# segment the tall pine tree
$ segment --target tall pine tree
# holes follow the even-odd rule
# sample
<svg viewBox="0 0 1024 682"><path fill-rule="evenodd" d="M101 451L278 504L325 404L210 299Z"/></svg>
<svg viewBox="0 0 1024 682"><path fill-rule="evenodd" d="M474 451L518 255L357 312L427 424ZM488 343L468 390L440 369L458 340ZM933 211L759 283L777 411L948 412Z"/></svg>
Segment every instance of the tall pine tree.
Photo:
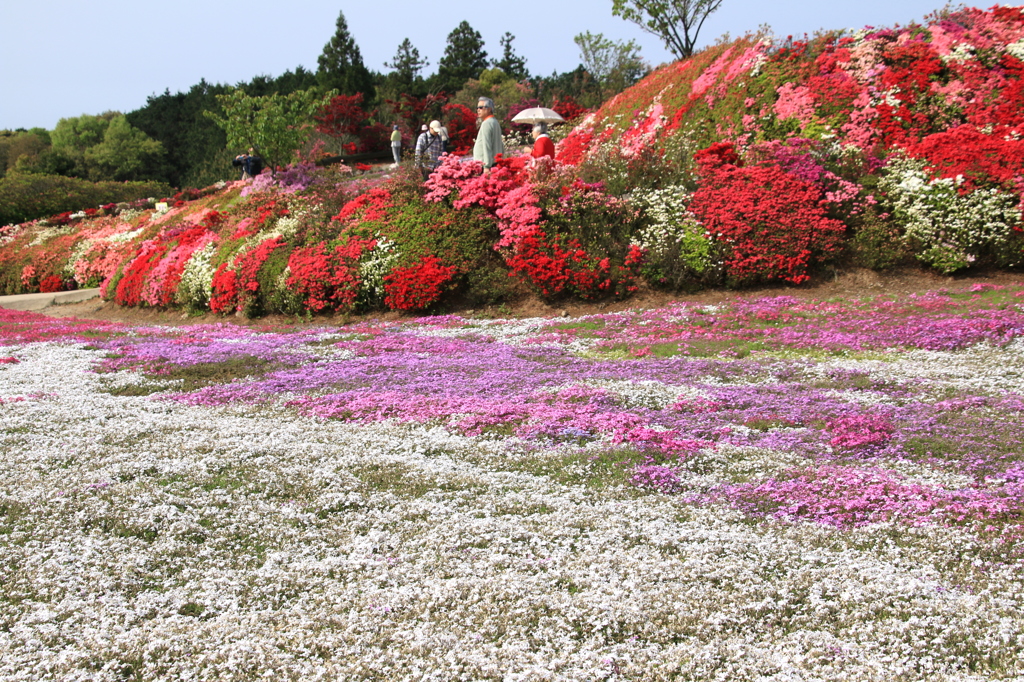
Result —
<svg viewBox="0 0 1024 682"><path fill-rule="evenodd" d="M385 89L393 96L404 93L420 96L427 93L420 71L430 63L425 59L421 57L418 49L412 45L409 39L405 38L399 46L396 53L391 62L385 63L385 67L393 69L384 79Z"/></svg>
<svg viewBox="0 0 1024 682"><path fill-rule="evenodd" d="M445 51L438 64L438 71L432 78L432 90L454 93L461 89L467 80L479 78L482 71L488 67L487 53L483 50L484 44L481 34L472 28L467 21L462 21L448 36Z"/></svg>
<svg viewBox="0 0 1024 682"><path fill-rule="evenodd" d="M500 69L515 80L520 82L529 79L529 73L526 67L526 60L522 57L516 54L512 45L515 36L507 31L500 40L500 44L503 50L502 59L494 61L494 66Z"/></svg>
<svg viewBox="0 0 1024 682"><path fill-rule="evenodd" d="M362 93L366 102L372 100L374 92L373 77L364 64L358 47L349 32L343 12L339 12L335 34L325 46L322 53L318 58L317 82L326 90L335 89L342 94L351 95Z"/></svg>

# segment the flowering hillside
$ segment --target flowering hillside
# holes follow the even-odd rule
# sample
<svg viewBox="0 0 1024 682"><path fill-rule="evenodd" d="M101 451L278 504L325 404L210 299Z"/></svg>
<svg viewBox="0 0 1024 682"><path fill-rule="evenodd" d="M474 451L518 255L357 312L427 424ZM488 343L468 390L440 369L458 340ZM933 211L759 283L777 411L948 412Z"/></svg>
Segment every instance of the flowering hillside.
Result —
<svg viewBox="0 0 1024 682"><path fill-rule="evenodd" d="M983 259L990 264L1019 265L1022 261L1020 228L1024 165L1024 10L999 7L986 11L971 8L941 13L924 25L824 35L813 39L775 44L752 37L710 48L691 59L665 66L594 113L559 146L558 158L623 187L665 189L675 183L680 193L696 190L694 220L709 231L711 241L726 244L725 266L743 277L754 261L778 268L772 243L743 243L760 229L776 233L773 238L792 239L791 228L772 214L795 208L789 194L773 189L783 177L789 190L807 193L798 203L809 213L802 222L813 230L833 231L825 216L841 221L866 260L881 258L880 250L906 246L920 260L948 273ZM788 246L788 254L799 261L828 246L804 239ZM718 164L700 164L700 151L718 146L729 153ZM663 218L668 230L680 235L693 230L693 222ZM756 221L732 205L755 202L762 217Z"/></svg>
<svg viewBox="0 0 1024 682"><path fill-rule="evenodd" d="M426 182L412 166L353 177L351 169L296 166L252 181L146 203L110 206L0 229L0 291L10 293L102 285L104 297L129 306L179 306L196 311L301 314L379 310L435 310L454 299L474 305L502 302L526 288L544 299L626 297L643 285L671 290L777 282L804 283L831 267L849 264L881 269L915 262L947 274L973 267L1019 268L1024 264L1024 11L1014 8L948 10L919 26L840 33L778 44L752 36L710 48L691 59L668 65L586 117L557 147L557 159L536 161L514 149L487 175L477 162L447 155Z"/></svg>

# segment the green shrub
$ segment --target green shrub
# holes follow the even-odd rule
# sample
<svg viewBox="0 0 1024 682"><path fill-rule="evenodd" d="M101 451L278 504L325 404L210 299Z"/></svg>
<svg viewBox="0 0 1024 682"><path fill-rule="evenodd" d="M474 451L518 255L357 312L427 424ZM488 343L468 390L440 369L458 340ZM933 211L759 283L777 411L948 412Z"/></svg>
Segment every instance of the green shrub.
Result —
<svg viewBox="0 0 1024 682"><path fill-rule="evenodd" d="M67 212L73 212L106 204L132 201L151 197L160 198L172 195L174 191L169 185L159 182L93 182L69 177L29 173L10 172L0 180L0 225L23 222Z"/></svg>

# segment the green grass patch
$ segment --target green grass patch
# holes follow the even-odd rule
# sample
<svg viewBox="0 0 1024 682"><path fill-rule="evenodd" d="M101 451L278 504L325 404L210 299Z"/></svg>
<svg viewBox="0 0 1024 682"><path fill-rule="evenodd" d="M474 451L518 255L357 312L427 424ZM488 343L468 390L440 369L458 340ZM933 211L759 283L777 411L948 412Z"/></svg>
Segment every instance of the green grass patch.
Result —
<svg viewBox="0 0 1024 682"><path fill-rule="evenodd" d="M548 328L555 330L569 330L578 332L595 331L604 329L607 323L603 320L588 321L583 321L560 323L552 325ZM580 334L580 336L586 337L586 334Z"/></svg>
<svg viewBox="0 0 1024 682"><path fill-rule="evenodd" d="M436 490L447 491L483 490L483 485L468 476L459 476L439 477L427 474L422 471L397 462L372 463L349 471L361 481L364 486L378 492L391 493L402 499L416 499Z"/></svg>
<svg viewBox="0 0 1024 682"><path fill-rule="evenodd" d="M578 451L558 454L553 456L528 456L514 459L510 458L502 462L502 469L517 471L539 476L545 476L563 485L582 485L595 490L603 490L627 486L633 467L647 460L648 455L630 447L615 447L597 451ZM626 488L632 493L643 494L639 489L630 486Z"/></svg>
<svg viewBox="0 0 1024 682"><path fill-rule="evenodd" d="M242 355L221 361L202 363L184 366L167 364L143 368L142 373L148 378L153 379L155 383L143 383L104 388L108 394L119 396L146 396L172 388L182 392L191 392L208 386L228 384L238 380L258 378L283 367L282 364L249 355Z"/></svg>

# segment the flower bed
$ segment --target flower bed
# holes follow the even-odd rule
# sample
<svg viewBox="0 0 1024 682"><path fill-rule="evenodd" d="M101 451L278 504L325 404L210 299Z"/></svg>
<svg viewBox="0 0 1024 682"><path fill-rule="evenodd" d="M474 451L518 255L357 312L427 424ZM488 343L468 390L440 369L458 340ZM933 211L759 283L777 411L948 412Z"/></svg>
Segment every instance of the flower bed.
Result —
<svg viewBox="0 0 1024 682"><path fill-rule="evenodd" d="M906 680L1011 678L1024 673L1023 555L1024 284L940 291L906 300L803 302L781 297L554 320L475 320L458 317L258 330L228 325L145 328L0 311L0 441L5 453L0 500L2 678L201 679L400 677L415 669L424 678L546 677L568 679L664 676L684 680L794 676L810 679L876 679L879 670Z"/></svg>

